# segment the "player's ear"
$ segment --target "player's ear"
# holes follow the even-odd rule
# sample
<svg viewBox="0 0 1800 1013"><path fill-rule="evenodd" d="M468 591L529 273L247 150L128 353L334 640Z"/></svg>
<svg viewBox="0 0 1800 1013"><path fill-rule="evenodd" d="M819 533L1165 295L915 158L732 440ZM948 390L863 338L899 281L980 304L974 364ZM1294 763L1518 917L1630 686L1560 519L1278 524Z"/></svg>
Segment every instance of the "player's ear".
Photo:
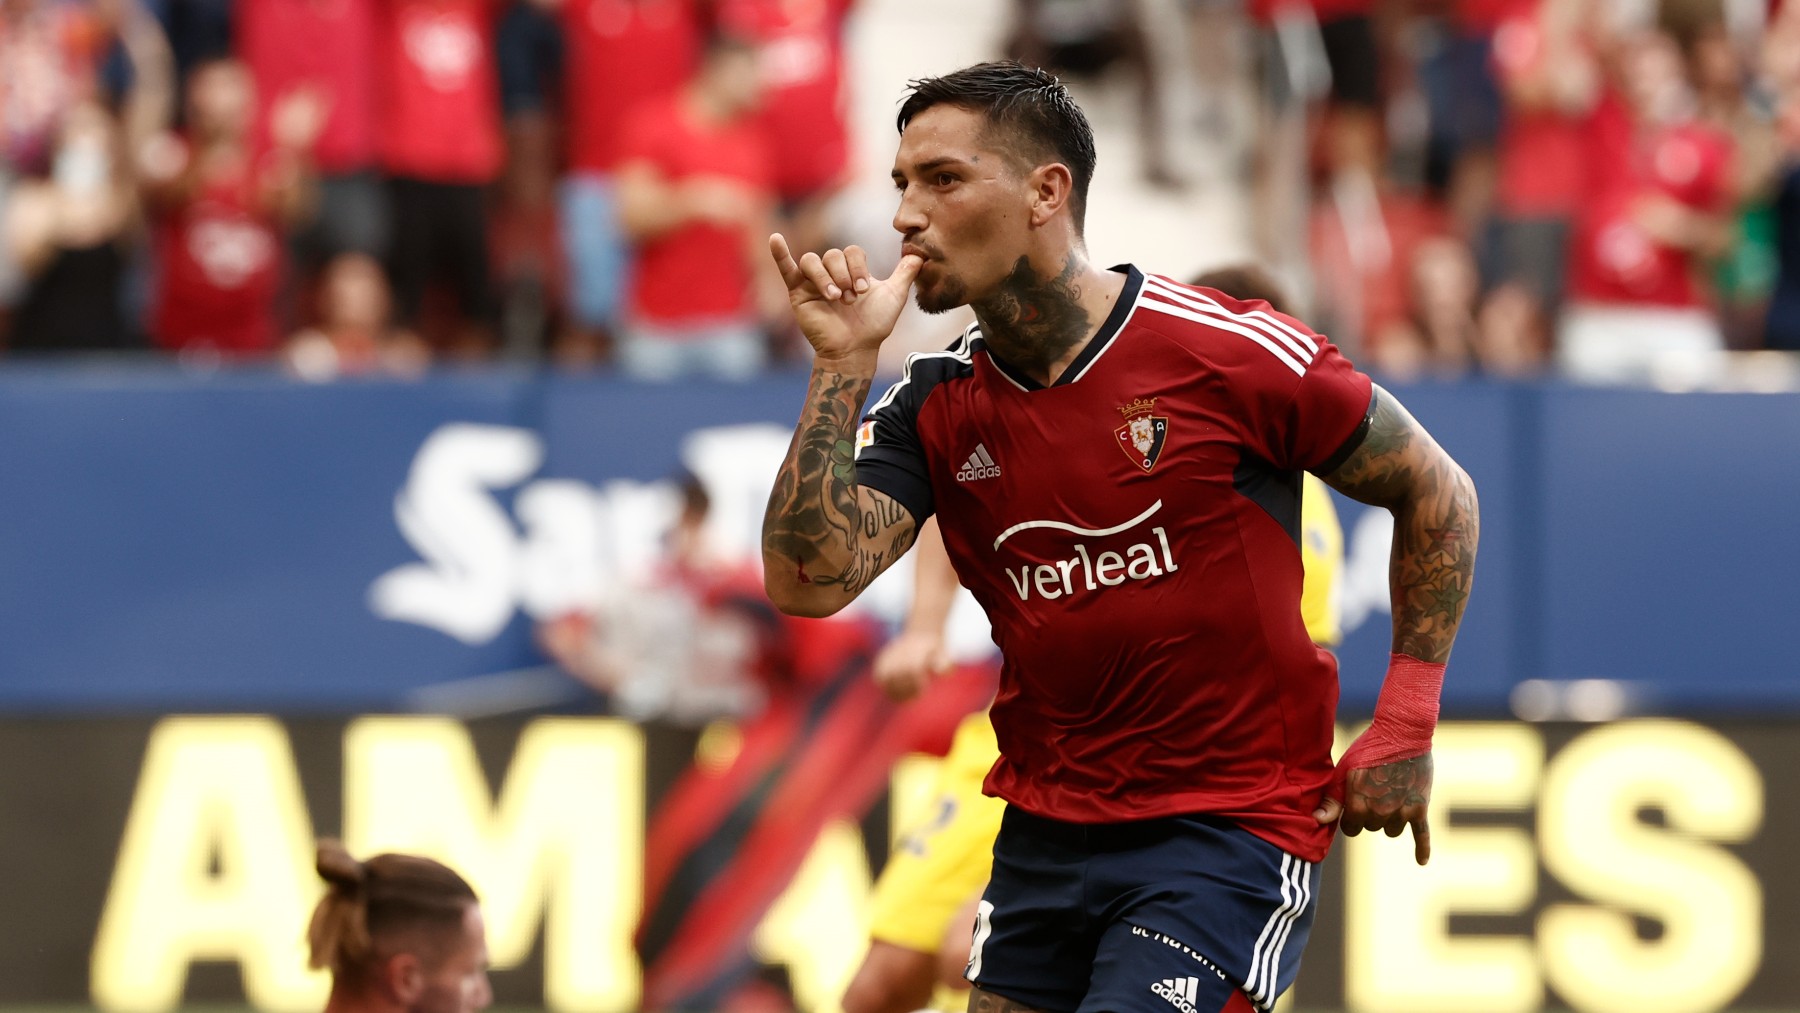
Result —
<svg viewBox="0 0 1800 1013"><path fill-rule="evenodd" d="M1035 227L1046 225L1067 207L1073 195L1073 178L1069 168L1064 163L1056 162L1039 166L1033 172L1030 178L1032 197L1030 223Z"/></svg>
<svg viewBox="0 0 1800 1013"><path fill-rule="evenodd" d="M402 952L389 957L384 963L382 969L383 984L389 997L400 1005L411 1007L423 993L425 980L424 969L417 955L409 952Z"/></svg>

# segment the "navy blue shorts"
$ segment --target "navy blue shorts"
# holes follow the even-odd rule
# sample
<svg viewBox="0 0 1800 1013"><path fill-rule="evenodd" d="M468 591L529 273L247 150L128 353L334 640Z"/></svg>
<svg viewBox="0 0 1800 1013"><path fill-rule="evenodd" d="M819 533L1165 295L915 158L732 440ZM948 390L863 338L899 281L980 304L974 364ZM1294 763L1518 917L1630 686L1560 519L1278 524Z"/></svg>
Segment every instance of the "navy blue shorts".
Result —
<svg viewBox="0 0 1800 1013"><path fill-rule="evenodd" d="M1314 915L1319 869L1223 819L1188 816L1112 825L1086 826L1045 819L1008 806L995 846L992 876L980 905L966 977L983 989L1038 1009L1063 1013L1218 1013L1225 1010L1267 1009L1294 980Z"/></svg>

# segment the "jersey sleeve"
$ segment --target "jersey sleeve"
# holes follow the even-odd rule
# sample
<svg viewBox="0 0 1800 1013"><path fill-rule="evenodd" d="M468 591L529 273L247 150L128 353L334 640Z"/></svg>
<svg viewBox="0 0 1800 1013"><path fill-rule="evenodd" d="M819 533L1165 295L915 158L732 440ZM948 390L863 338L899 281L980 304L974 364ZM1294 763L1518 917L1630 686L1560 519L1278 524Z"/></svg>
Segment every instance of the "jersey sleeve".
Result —
<svg viewBox="0 0 1800 1013"><path fill-rule="evenodd" d="M1360 444L1372 421L1373 385L1369 377L1354 368L1333 344L1296 320L1253 303L1241 303L1238 320L1242 327L1255 333L1250 343L1238 345L1242 358L1231 386L1238 391L1245 445L1258 456L1280 468L1326 474L1338 467Z"/></svg>
<svg viewBox="0 0 1800 1013"><path fill-rule="evenodd" d="M922 525L934 511L934 501L923 445L917 430L917 418L924 394L914 382L909 364L908 375L891 387L863 417L856 434L855 455L857 484L879 491L895 499L911 513L916 524Z"/></svg>
<svg viewBox="0 0 1800 1013"><path fill-rule="evenodd" d="M856 438L857 484L886 493L907 508L919 525L936 512L928 458L920 430L920 416L928 399L941 383L970 374L969 338L966 334L944 351L909 355L902 378L885 393L863 417Z"/></svg>

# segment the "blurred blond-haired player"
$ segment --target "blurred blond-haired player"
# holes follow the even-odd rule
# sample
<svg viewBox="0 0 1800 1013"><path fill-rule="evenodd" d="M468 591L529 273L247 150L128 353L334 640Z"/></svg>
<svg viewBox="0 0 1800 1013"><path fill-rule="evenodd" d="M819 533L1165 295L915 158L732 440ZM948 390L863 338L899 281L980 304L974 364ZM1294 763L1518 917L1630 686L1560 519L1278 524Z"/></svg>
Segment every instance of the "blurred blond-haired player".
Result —
<svg viewBox="0 0 1800 1013"><path fill-rule="evenodd" d="M989 877L994 843L1006 803L982 793L984 778L1000 754L986 711L964 718L934 781L929 808L899 838L876 884L868 952L842 999L844 1013L910 1013L928 1005L957 1009L942 994L968 988L962 974L971 948L976 904ZM934 516L921 527L915 548L916 567L912 600L901 632L878 654L873 678L895 700L910 699L950 666L943 633L959 587ZM1304 575L1301 609L1306 629L1316 644L1330 649L1340 641L1339 581L1344 557L1343 532L1328 489L1320 479L1305 473L1301 507L1301 551ZM1207 272L1191 282L1240 299L1260 299L1282 312L1285 300L1271 276L1255 265L1238 265Z"/></svg>
<svg viewBox="0 0 1800 1013"><path fill-rule="evenodd" d="M337 840L319 840L315 868L329 886L314 911L307 933L311 967L330 971L332 986L325 1013L479 1013L492 1003L484 925L476 893L460 875L432 858L385 853L359 862Z"/></svg>

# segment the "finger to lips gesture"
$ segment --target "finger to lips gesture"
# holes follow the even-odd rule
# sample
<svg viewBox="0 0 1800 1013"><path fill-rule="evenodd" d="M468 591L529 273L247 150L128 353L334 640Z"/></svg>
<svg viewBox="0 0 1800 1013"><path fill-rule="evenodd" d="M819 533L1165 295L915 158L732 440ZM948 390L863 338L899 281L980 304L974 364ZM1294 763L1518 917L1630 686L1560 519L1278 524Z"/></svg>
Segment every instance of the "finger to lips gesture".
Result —
<svg viewBox="0 0 1800 1013"><path fill-rule="evenodd" d="M808 251L796 261L783 235L776 233L770 237L770 252L788 290L790 302L801 329L819 356L835 357L860 352L873 352L892 330L923 261L915 255L904 256L888 279L878 279L869 273L865 252L856 246L829 250L822 255Z"/></svg>

